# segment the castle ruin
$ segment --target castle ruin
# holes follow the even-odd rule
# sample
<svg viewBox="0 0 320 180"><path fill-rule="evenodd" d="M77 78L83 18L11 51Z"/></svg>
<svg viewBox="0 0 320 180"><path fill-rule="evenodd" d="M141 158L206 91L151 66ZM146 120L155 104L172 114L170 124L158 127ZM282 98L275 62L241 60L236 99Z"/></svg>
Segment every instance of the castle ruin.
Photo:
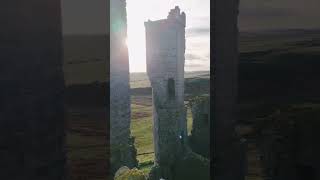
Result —
<svg viewBox="0 0 320 180"><path fill-rule="evenodd" d="M114 172L123 166L127 166L131 168L137 166L136 153L130 131L130 118L131 120L130 99L129 74L129 63L128 50L125 42L127 35L126 8L126 0L110 0L110 6L111 10L110 17L110 138L111 160L111 172Z"/></svg>
<svg viewBox="0 0 320 180"><path fill-rule="evenodd" d="M193 121L191 134L189 142L189 144L193 151L209 159L210 157L210 104L210 96L200 96L195 99L191 104L191 108L192 116Z"/></svg>
<svg viewBox="0 0 320 180"><path fill-rule="evenodd" d="M184 12L181 13L179 7L175 7L175 9L172 9L166 19L145 22L146 34L146 50L147 72L152 87L153 105L153 129L155 152L155 164L157 164L163 168L172 166L176 159L183 149L183 144L185 143L187 136L186 111L184 104L184 68L185 60L184 56L185 50L185 33L186 17Z"/></svg>

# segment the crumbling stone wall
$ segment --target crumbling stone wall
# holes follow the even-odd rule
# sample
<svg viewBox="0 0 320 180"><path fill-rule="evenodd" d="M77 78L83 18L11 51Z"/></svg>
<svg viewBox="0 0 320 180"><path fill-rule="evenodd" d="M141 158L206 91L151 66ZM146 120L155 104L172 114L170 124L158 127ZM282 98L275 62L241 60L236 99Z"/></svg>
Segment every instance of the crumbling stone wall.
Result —
<svg viewBox="0 0 320 180"><path fill-rule="evenodd" d="M131 113L130 108L129 65L128 50L125 43L127 35L126 10L126 0L111 0L110 4L111 11L110 18L110 56L110 124L111 169L113 173L119 168L123 166L127 166L130 168L137 166L136 153L133 143L133 138L131 138L130 127L130 115Z"/></svg>
<svg viewBox="0 0 320 180"><path fill-rule="evenodd" d="M0 31L0 81L1 85L0 92L0 179L17 180L23 179L42 180L61 180L65 179L65 146L64 105L63 99L64 83L62 65L62 39L60 1L56 0L30 0L26 1L14 0L6 0L1 1L0 22L1 26Z"/></svg>
<svg viewBox="0 0 320 180"><path fill-rule="evenodd" d="M147 73L151 83L153 96L153 119L155 154L155 163L159 165L163 170L164 178L168 178L170 175L170 168L181 151L187 135L187 131L186 116L184 104L184 65L185 61L184 57L185 49L185 28L186 22L185 13L180 13L179 7L174 7L176 8L171 10L167 18L162 20L145 22L146 31Z"/></svg>
<svg viewBox="0 0 320 180"><path fill-rule="evenodd" d="M190 138L189 139L189 143L193 151L209 159L210 157L210 101L209 96L203 96L199 97L195 97L191 102L191 109L193 121L193 124Z"/></svg>

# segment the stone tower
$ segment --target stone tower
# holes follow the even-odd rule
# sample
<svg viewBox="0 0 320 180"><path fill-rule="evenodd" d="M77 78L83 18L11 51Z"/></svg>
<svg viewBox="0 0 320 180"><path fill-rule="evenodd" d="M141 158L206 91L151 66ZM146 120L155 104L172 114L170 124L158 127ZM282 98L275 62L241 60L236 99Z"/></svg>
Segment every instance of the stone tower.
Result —
<svg viewBox="0 0 320 180"><path fill-rule="evenodd" d="M129 63L128 50L125 42L127 35L126 8L126 0L110 0L110 11L111 9L110 18L110 137L111 159L111 172L114 172L122 166L127 166L131 168L137 165L135 154L136 154L131 136L130 129L130 98L129 75Z"/></svg>
<svg viewBox="0 0 320 180"><path fill-rule="evenodd" d="M21 179L44 180L65 180L65 145L64 104L63 100L64 84L62 65L62 32L61 23L60 0L30 0L26 1L16 0L4 0L1 2L0 29L0 80L1 84L0 93L0 157L1 161L0 170L0 179L6 179L17 180Z"/></svg>
<svg viewBox="0 0 320 180"><path fill-rule="evenodd" d="M171 10L167 18L162 20L145 22L146 34L146 50L147 72L152 87L153 101L153 129L155 152L155 163L163 167L169 167L175 160L177 156L181 151L187 135L186 114L184 103L184 68L185 60L184 56L185 52L185 33L186 17L184 12L180 13L179 7L174 7L176 8Z"/></svg>

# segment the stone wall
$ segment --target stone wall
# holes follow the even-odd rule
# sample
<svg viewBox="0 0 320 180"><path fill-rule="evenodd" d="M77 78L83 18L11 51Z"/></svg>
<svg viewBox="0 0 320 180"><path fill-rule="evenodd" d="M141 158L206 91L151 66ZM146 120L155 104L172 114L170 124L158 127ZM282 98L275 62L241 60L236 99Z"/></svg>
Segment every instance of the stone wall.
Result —
<svg viewBox="0 0 320 180"><path fill-rule="evenodd" d="M1 85L0 92L0 156L1 162L0 169L0 179L4 179L17 180L21 179L44 180L61 180L65 179L65 137L64 114L64 104L63 100L64 84L62 65L62 39L60 1L56 0L31 0L27 1L13 0L5 0L1 2L0 21L0 81Z"/></svg>
<svg viewBox="0 0 320 180"><path fill-rule="evenodd" d="M206 96L202 97L196 97L192 103L191 104L191 109L192 113L193 123L190 139L189 143L193 151L209 159L210 157L210 98L209 96Z"/></svg>
<svg viewBox="0 0 320 180"><path fill-rule="evenodd" d="M137 165L135 154L136 154L133 144L130 131L130 118L131 114L130 107L129 66L128 50L125 43L127 35L126 10L126 0L111 0L110 3L111 10L110 25L110 62L110 135L111 157L111 171L114 172L119 168L123 166L127 166L131 168Z"/></svg>

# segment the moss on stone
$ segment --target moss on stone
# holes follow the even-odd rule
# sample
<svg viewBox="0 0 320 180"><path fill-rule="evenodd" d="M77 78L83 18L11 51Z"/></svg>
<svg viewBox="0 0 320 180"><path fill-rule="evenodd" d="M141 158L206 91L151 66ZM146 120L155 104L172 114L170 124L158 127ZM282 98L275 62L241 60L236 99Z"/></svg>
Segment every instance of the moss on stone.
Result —
<svg viewBox="0 0 320 180"><path fill-rule="evenodd" d="M116 174L114 180L147 180L147 179L144 173L141 171L135 168L134 169L130 169L126 167L123 167L119 169Z"/></svg>
<svg viewBox="0 0 320 180"><path fill-rule="evenodd" d="M134 145L134 137L130 137L128 141L128 144L122 144L112 145L110 149L111 155L111 172L113 172L113 173L121 167L123 166L127 166L131 168L136 167L138 166L138 162L136 158L137 152L137 151Z"/></svg>

